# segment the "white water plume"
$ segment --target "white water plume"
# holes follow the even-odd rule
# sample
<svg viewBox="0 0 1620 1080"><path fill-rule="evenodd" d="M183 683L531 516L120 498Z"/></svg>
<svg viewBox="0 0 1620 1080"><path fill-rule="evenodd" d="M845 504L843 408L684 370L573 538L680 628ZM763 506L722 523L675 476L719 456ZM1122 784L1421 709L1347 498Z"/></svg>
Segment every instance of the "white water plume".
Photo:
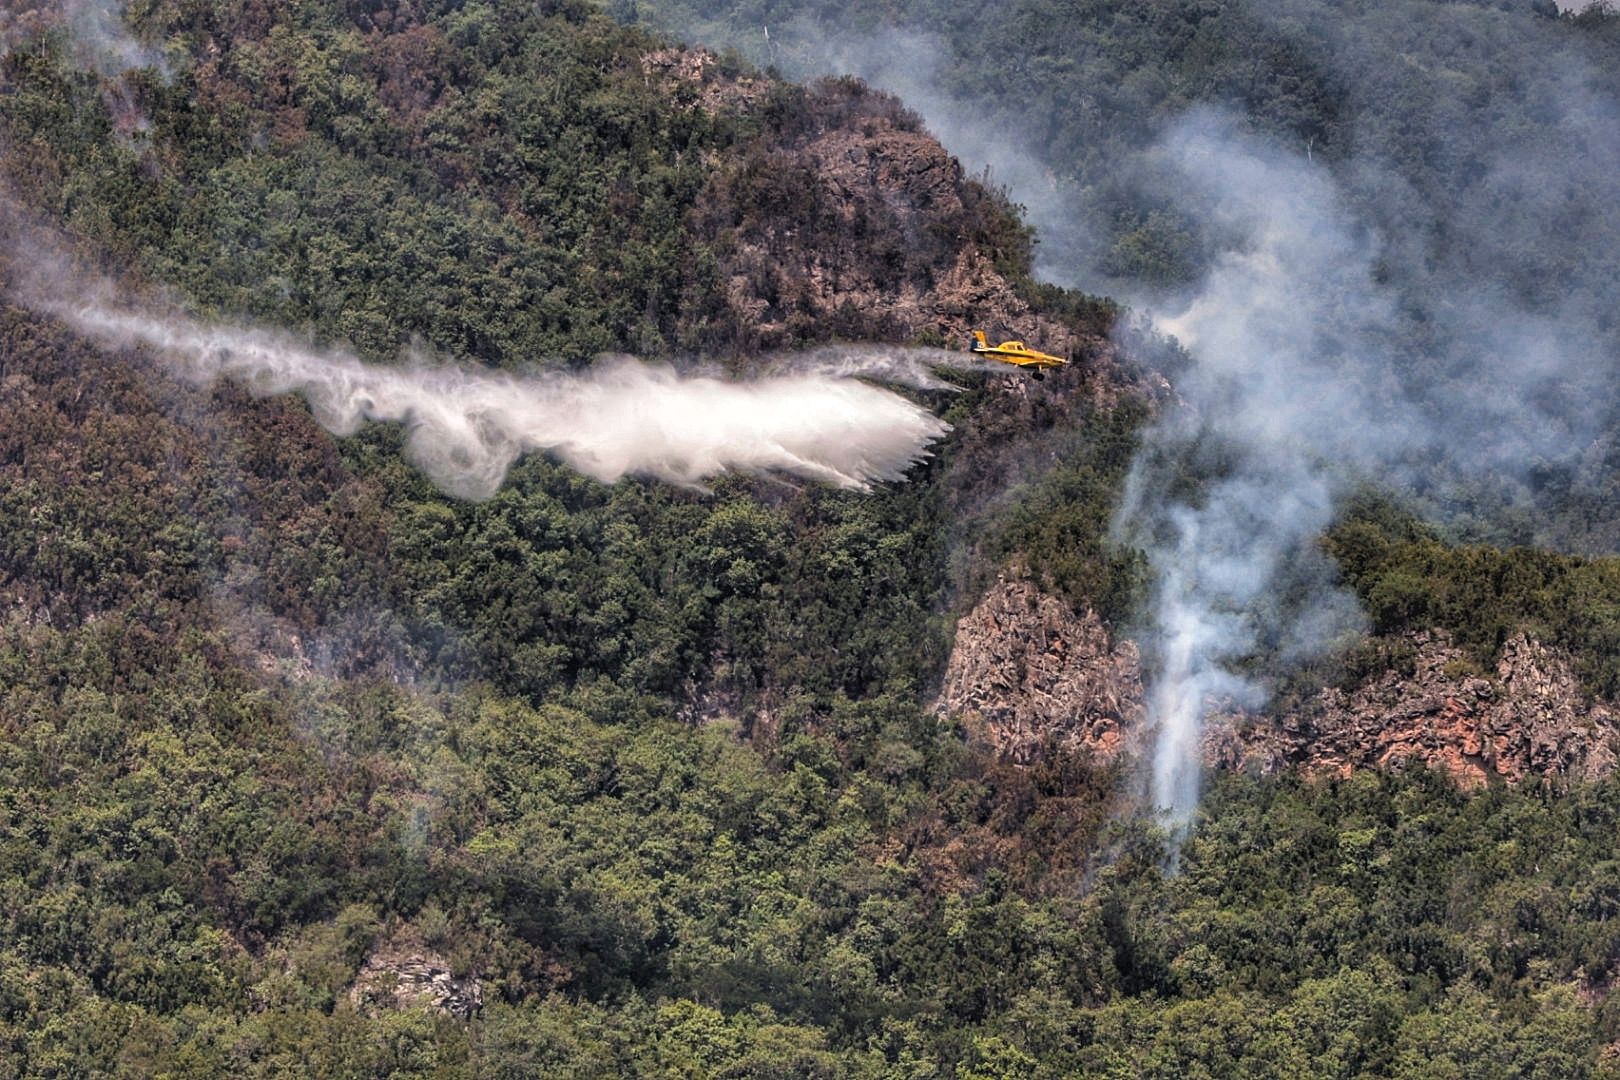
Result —
<svg viewBox="0 0 1620 1080"><path fill-rule="evenodd" d="M773 373L813 374L838 378L867 378L932 391L956 391L962 388L937 375L937 370L943 368L957 371L1006 374L1014 369L1005 363L975 355L965 347L961 350L877 344L828 345L766 357L766 370Z"/></svg>
<svg viewBox="0 0 1620 1080"><path fill-rule="evenodd" d="M725 471L788 473L854 490L901 478L949 428L935 414L891 391L855 379L799 370L744 382L678 372L666 365L644 364L630 357L606 357L588 372L527 375L419 364L398 368L369 364L343 352L317 350L283 333L203 323L188 316L139 310L103 300L69 303L35 297L31 303L105 346L149 348L186 379L203 386L224 377L259 395L296 393L305 398L318 421L333 434L351 435L369 420L404 424L408 457L442 490L459 498L482 499L494 494L514 460L526 452L548 452L588 476L607 483L633 473L692 487Z"/></svg>

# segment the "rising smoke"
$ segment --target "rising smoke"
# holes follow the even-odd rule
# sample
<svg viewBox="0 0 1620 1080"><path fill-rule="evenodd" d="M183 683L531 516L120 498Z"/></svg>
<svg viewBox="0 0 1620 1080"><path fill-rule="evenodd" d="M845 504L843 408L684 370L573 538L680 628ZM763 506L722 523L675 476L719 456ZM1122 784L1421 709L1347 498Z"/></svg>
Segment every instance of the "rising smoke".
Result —
<svg viewBox="0 0 1620 1080"><path fill-rule="evenodd" d="M124 4L116 0L19 0L0 11L0 55L16 43L33 37L53 26L59 26L66 31L82 63L107 79L116 79L133 70L152 69L163 79L169 76L167 61L161 50L140 41L130 30L123 17Z"/></svg>
<svg viewBox="0 0 1620 1080"><path fill-rule="evenodd" d="M1116 535L1147 550L1155 579L1151 612L1158 668L1146 704L1158 732L1151 772L1151 796L1177 826L1188 823L1197 804L1202 720L1213 703L1255 708L1265 697L1260 685L1233 672L1233 664L1277 644L1304 656L1358 627L1354 601L1332 587L1331 569L1309 559L1309 542L1332 522L1338 497L1386 449L1427 429L1384 381L1344 377L1376 370L1376 341L1390 332L1395 316L1391 300L1371 283L1376 249L1348 212L1329 178L1308 163L1239 133L1230 117L1198 111L1168 133L1159 149L1167 172L1205 214L1208 230L1240 241L1215 259L1201 288L1157 325L1176 336L1197 361L1176 382L1187 407L1167 410L1148 430L1116 519ZM1262 603L1285 584L1312 592L1299 610ZM1190 470L1202 481L1190 499L1177 479Z"/></svg>
<svg viewBox="0 0 1620 1080"><path fill-rule="evenodd" d="M586 373L517 375L418 362L397 368L369 364L343 352L315 349L283 333L201 322L179 312L143 310L117 301L105 287L88 291L95 299L64 302L36 289L21 293L20 298L108 348L148 348L184 378L201 386L225 378L261 395L296 393L305 398L319 423L337 435L354 434L366 421L397 422L405 427L407 456L441 489L457 498L482 499L495 493L512 463L525 452L546 452L603 483L638 474L692 487L724 471L781 472L856 490L900 478L948 428L925 408L891 391L855 379L813 371L787 372L747 382L679 373L669 366L644 364L630 357L606 358ZM882 364L893 371L904 366L895 356Z"/></svg>
<svg viewBox="0 0 1620 1080"><path fill-rule="evenodd" d="M1190 822L1197 801L1202 719L1212 707L1259 705L1264 687L1238 674L1238 662L1264 655L1308 656L1356 628L1355 606L1313 547L1348 489L1371 481L1420 498L1443 521L1455 492L1484 488L1503 504L1522 497L1532 471L1561 472L1573 482L1613 421L1610 313L1620 296L1603 268L1612 256L1613 224L1601 219L1560 253L1567 279L1551 290L1523 270L1524 252L1551 248L1545 237L1568 233L1553 220L1620 197L1620 180L1602 163L1620 142L1620 112L1571 57L1547 75L1546 126L1521 144L1449 128L1467 118L1441 113L1427 118L1435 141L1494 147L1477 184L1419 196L1391 163L1368 156L1329 167L1249 132L1229 113L1195 109L1162 136L1153 151L1162 197L1175 202L1216 252L1197 287L1181 297L1132 298L1160 305L1159 327L1180 339L1196 363L1176 383L1186 408L1170 411L1149 429L1115 527L1147 550L1157 575L1151 616L1158 667L1148 706L1159 733L1152 768L1152 796L1177 827ZM1177 477L1190 469L1204 478L1191 498ZM1344 55L1366 55L1368 30Z"/></svg>
<svg viewBox="0 0 1620 1080"><path fill-rule="evenodd" d="M1159 733L1150 778L1152 799L1178 827L1189 822L1198 798L1201 722L1210 708L1259 706L1265 687L1244 673L1256 656L1305 656L1355 631L1360 617L1313 541L1332 522L1345 492L1366 481L1392 486L1462 534L1591 550L1620 550L1620 526L1530 513L1532 532L1503 536L1504 510L1537 506L1536 473L1558 477L1558 491L1602 490L1617 454L1608 447L1619 298L1620 111L1613 79L1581 55L1574 36L1522 9L1409 1L1352 8L1319 0L1251 0L1231 7L1244 25L1329 73L1345 102L1333 156L1307 138L1285 145L1218 100L1164 123L1149 100L1093 86L1077 106L1118 111L1081 118L1083 129L1107 134L1110 159L1090 162L1092 193L1110 184L1138 206L1171 208L1191 231L1187 245L1207 257L1198 280L1181 290L1112 276L1096 198L1083 197L1052 136L1062 123L1049 115L1011 116L959 74L976 59L927 31L886 21L840 36L827 18L779 16L768 46L744 17L705 25L708 38L800 75L851 72L900 95L970 170L987 168L1025 208L1041 239L1039 271L1049 279L1118 297L1185 346L1193 364L1176 376L1177 403L1148 428L1115 523L1116 536L1145 550L1156 574L1146 644L1154 666L1148 706ZM1463 100L1457 75L1487 68L1503 101ZM1037 80L1026 61L1087 63L1088 45L1077 39L1072 52L1043 44L1016 69Z"/></svg>
<svg viewBox="0 0 1620 1080"><path fill-rule="evenodd" d="M1176 383L1186 407L1169 411L1149 428L1116 523L1117 533L1147 550L1156 578L1151 611L1157 670L1147 705L1158 732L1151 772L1151 797L1177 827L1190 823L1197 802L1203 718L1213 707L1257 707L1266 697L1261 683L1236 673L1239 663L1269 652L1293 659L1320 651L1358 629L1357 607L1313 548L1348 490L1367 481L1430 493L1469 483L1512 484L1533 466L1567 465L1588 449L1611 414L1598 390L1606 376L1594 352L1599 330L1578 310L1535 311L1497 280L1440 268L1400 230L1393 239L1357 207L1364 206L1330 170L1245 130L1230 113L1194 109L1161 138L1154 151L1160 179L1206 236L1220 239L1205 276L1182 298L1160 298L1159 328L1177 337L1195 361ZM1467 235L1486 226L1479 219L1404 206L1400 224L1429 233L1445 228ZM1355 182L1399 189L1398 176L1358 161ZM1203 480L1190 499L1177 479L1190 470ZM1416 319L1424 320L1423 349L1413 352Z"/></svg>

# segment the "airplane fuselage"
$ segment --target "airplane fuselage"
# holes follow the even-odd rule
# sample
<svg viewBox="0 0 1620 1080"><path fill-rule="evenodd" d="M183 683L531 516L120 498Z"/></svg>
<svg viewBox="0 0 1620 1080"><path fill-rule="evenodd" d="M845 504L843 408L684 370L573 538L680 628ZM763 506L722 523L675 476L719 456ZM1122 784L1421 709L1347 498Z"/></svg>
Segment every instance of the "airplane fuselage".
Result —
<svg viewBox="0 0 1620 1080"><path fill-rule="evenodd" d="M1068 363L1067 359L1030 349L1020 341L1005 341L995 346L990 345L983 331L974 331L974 340L970 347L972 352L1023 368L1031 368L1037 371L1062 367Z"/></svg>

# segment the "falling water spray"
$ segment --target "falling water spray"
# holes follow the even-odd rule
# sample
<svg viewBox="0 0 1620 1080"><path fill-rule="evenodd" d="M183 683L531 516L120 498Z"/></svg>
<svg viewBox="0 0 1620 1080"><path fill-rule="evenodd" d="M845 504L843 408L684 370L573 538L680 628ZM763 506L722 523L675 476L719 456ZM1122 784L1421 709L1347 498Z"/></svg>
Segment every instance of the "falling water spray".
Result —
<svg viewBox="0 0 1620 1080"><path fill-rule="evenodd" d="M813 368L742 381L690 374L624 357L606 357L588 372L519 375L460 367L417 363L395 367L369 364L341 351L321 350L274 331L205 323L178 312L146 310L117 300L105 284L77 291L90 299L62 301L59 291L30 290L21 298L106 346L147 348L178 374L199 386L226 378L261 396L294 392L305 398L317 420L333 434L351 435L369 420L403 424L408 457L442 490L459 498L480 499L493 495L518 456L532 451L549 452L584 474L607 483L633 473L692 487L725 471L780 472L855 490L900 478L949 427L926 408L883 387ZM889 355L879 367L896 372L900 361Z"/></svg>

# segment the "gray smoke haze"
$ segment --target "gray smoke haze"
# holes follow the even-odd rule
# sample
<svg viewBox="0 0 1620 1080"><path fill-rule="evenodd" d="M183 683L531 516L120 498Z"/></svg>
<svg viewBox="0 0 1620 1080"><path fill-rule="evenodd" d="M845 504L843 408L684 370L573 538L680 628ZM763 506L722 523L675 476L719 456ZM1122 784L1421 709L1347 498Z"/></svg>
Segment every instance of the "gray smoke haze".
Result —
<svg viewBox="0 0 1620 1080"><path fill-rule="evenodd" d="M691 487L726 471L787 473L845 488L866 489L876 482L899 480L949 428L927 409L891 391L851 378L810 371L789 372L745 382L687 373L625 357L605 358L585 373L517 375L442 365L378 366L339 351L319 350L276 331L204 323L180 313L129 307L105 288L67 302L37 290L21 293L21 299L108 348L147 348L183 377L199 385L226 378L259 395L295 393L305 398L317 420L334 435L352 435L367 421L403 423L408 457L442 490L459 498L480 499L492 496L519 455L547 452L587 475L608 484L632 473Z"/></svg>
<svg viewBox="0 0 1620 1080"><path fill-rule="evenodd" d="M109 79L116 79L133 70L152 69L165 79L170 73L161 48L143 43L133 34L124 18L127 5L117 0L19 0L0 11L0 56L8 48L53 26L60 26L67 32L82 63Z"/></svg>
<svg viewBox="0 0 1620 1080"><path fill-rule="evenodd" d="M1355 601L1334 584L1332 569L1313 549L1314 540L1332 523L1343 494L1362 481L1413 491L1445 483L1523 474L1534 465L1570 461L1590 445L1609 411L1591 408L1604 366L1593 350L1596 331L1572 311L1531 312L1496 283L1459 277L1444 279L1445 305L1428 311L1432 338L1421 360L1433 365L1437 389L1407 367L1413 357L1397 344L1410 336L1411 283L1389 275L1390 244L1354 211L1352 201L1328 170L1243 130L1232 116L1196 109L1164 136L1154 158L1205 234L1223 241L1200 285L1154 321L1184 345L1195 362L1175 383L1186 407L1169 410L1149 429L1116 521L1116 535L1145 549L1155 572L1150 641L1158 664L1147 707L1158 732L1151 772L1151 797L1177 827L1189 823L1198 799L1201 726L1211 708L1262 705L1264 685L1236 673L1235 665L1260 654L1306 657L1360 629ZM1185 497L1177 476L1191 468L1203 476L1195 497Z"/></svg>
<svg viewBox="0 0 1620 1080"><path fill-rule="evenodd" d="M1198 115L1167 136L1162 151L1165 165L1207 205L1212 225L1244 242L1216 260L1202 289L1157 325L1177 337L1197 361L1175 384L1187 407L1167 410L1148 432L1116 521L1116 536L1147 549L1155 578L1151 612L1158 669L1149 689L1148 714L1158 731L1150 782L1154 805L1169 810L1173 824L1185 824L1197 803L1201 721L1212 701L1252 707L1264 700L1261 687L1231 672L1230 664L1255 652L1267 629L1257 621L1256 608L1293 552L1331 522L1338 481L1331 463L1358 459L1369 433L1347 418L1367 415L1362 386L1336 379L1332 367L1348 361L1323 336L1333 334L1324 300L1371 326L1387 318L1387 306L1364 285L1370 257L1324 179L1303 165L1239 140L1215 115ZM1173 497L1175 474L1201 446L1223 449L1196 501ZM1337 446L1320 445L1303 433L1313 430L1336 436Z"/></svg>
<svg viewBox="0 0 1620 1080"><path fill-rule="evenodd" d="M1231 238L1232 247L1216 257L1201 287L1156 324L1182 342L1196 362L1175 383L1185 407L1167 409L1148 430L1115 522L1116 537L1147 550L1155 579L1150 611L1156 672L1149 689L1148 715L1158 730L1151 773L1151 797L1177 827L1190 821L1198 796L1202 720L1212 705L1258 707L1266 697L1262 685L1233 672L1233 664L1269 647L1304 656L1359 628L1355 600L1333 587L1330 567L1309 561L1310 542L1331 523L1340 493L1393 451L1421 444L1431 432L1387 379L1355 377L1379 371L1378 342L1394 326L1394 302L1372 283L1377 248L1353 219L1326 173L1239 131L1230 117L1198 111L1169 132L1157 152L1161 164L1202 213L1209 231ZM1282 611L1265 601L1287 586L1311 595L1301 611ZM1190 468L1205 474L1195 497L1187 498L1177 476Z"/></svg>
<svg viewBox="0 0 1620 1080"><path fill-rule="evenodd" d="M1148 714L1159 731L1149 780L1152 801L1182 827L1197 806L1202 718L1215 707L1260 707L1267 695L1249 660L1308 656L1361 628L1359 612L1314 544L1349 490L1367 481L1397 489L1466 536L1478 515L1536 505L1536 469L1600 492L1611 466L1620 289L1620 115L1613 78L1581 56L1570 38L1520 10L1400 2L1354 9L1318 0L1248 0L1245 16L1332 73L1349 105L1334 158L1304 140L1280 143L1216 101L1169 122L1121 113L1086 119L1118 140L1103 175L1078 178L1053 144L1054 117L993 112L951 66L973 61L928 31L886 24L898 15L864 11L877 24L841 34L809 19L750 29L737 17L704 26L697 35L798 75L852 73L900 96L970 171L988 169L1038 228L1038 272L1050 280L1114 296L1185 347L1192 364L1173 376L1178 402L1149 427L1114 525L1116 538L1146 550L1156 578L1144 640L1153 665ZM1192 286L1173 289L1110 277L1102 254L1112 242L1075 185L1081 181L1128 190L1137 205L1172 208L1207 261ZM1620 549L1616 530L1543 519L1514 540L1591 550ZM1515 94L1527 123L1502 123L1493 103L1462 99L1453 76L1486 65L1505 76L1492 92ZM1040 78L1024 61L1053 62L1064 50L1041 46L1038 58L1001 57L1010 78ZM1444 29L1415 38L1412 27L1437 20ZM1087 45L1078 40L1068 59L1085 64Z"/></svg>
<svg viewBox="0 0 1620 1080"><path fill-rule="evenodd" d="M1195 109L1167 131L1148 156L1156 192L1192 220L1214 254L1198 287L1180 296L1126 295L1138 308L1158 307L1157 326L1183 343L1194 362L1175 382L1185 408L1169 410L1149 430L1116 522L1116 534L1145 548L1155 571L1149 644L1157 665L1147 704L1158 733L1151 773L1152 799L1177 827L1189 823L1197 802L1202 718L1215 707L1261 705L1265 686L1238 673L1255 656L1306 656L1357 629L1356 606L1313 546L1349 489L1366 481L1407 493L1444 521L1454 492L1483 489L1509 504L1540 469L1598 485L1609 465L1604 433L1612 429L1620 285L1609 272L1619 236L1611 209L1620 203L1620 102L1576 57L1551 58L1508 38L1513 28L1488 10L1460 14L1499 39L1487 55L1520 56L1525 81L1538 87L1542 122L1533 130L1482 138L1481 119L1446 99L1408 122L1462 162L1488 145L1475 182L1419 193L1389 161L1371 153L1330 167L1249 132L1231 113ZM1346 21L1320 5L1276 3L1276 8L1314 7L1322 36L1346 71L1378 68L1379 28ZM1550 245L1547 236L1567 236L1572 214L1589 219L1568 244ZM1205 477L1192 497L1178 480L1190 468ZM1552 247L1558 266L1526 265Z"/></svg>
<svg viewBox="0 0 1620 1080"><path fill-rule="evenodd" d="M1036 272L1042 279L1073 287L1085 282L1096 292L1099 277L1093 247L1100 228L1076 214L1080 201L1072 185L1042 156L1045 144L1032 125L1026 130L1009 130L1004 119L946 90L946 66L954 63L954 50L936 34L912 28L889 26L869 27L858 33L829 33L826 26L805 16L773 26L705 25L694 38L712 48L731 48L759 63L773 65L787 77L798 80L853 74L872 86L893 94L922 117L929 132L972 173L1005 190L1025 209L1025 218L1037 228Z"/></svg>
<svg viewBox="0 0 1620 1080"><path fill-rule="evenodd" d="M75 41L90 58L96 69L105 76L118 77L131 70L151 68L167 79L170 71L161 49L141 43L130 31L123 17L125 5L114 0L60 0L60 5Z"/></svg>
<svg viewBox="0 0 1620 1080"><path fill-rule="evenodd" d="M1196 360L1175 385L1187 408L1168 411L1148 433L1116 525L1119 535L1146 548L1156 573L1151 618L1158 666L1148 710L1159 731L1152 769L1152 802L1170 812L1171 824L1186 824L1196 807L1200 733L1206 712L1225 704L1254 708L1264 701L1264 687L1234 673L1234 664L1267 648L1300 655L1326 647L1356 627L1353 600L1334 587L1327 566L1316 569L1302 606L1279 606L1277 596L1300 589L1299 562L1333 519L1342 493L1362 478L1409 491L1436 491L1457 483L1509 483L1538 465L1565 465L1587 451L1611 416L1599 327L1572 303L1536 311L1499 282L1404 260L1399 246L1435 221L1404 206L1394 241L1352 209L1356 201L1326 168L1244 132L1232 117L1198 109L1162 138L1155 154L1165 184L1205 234L1222 242L1203 281L1156 322ZM1212 454L1221 457L1196 499L1169 497L1177 469ZM1589 138L1602 144L1618 130L1614 114L1579 108L1575 95L1566 99L1571 124L1597 129ZM1502 159L1486 182L1536 189L1531 161ZM1462 235L1511 232L1522 223L1461 215L1446 223ZM1421 304L1429 338L1417 370L1408 349L1414 306ZM1359 161L1353 183L1400 191L1399 177Z"/></svg>

